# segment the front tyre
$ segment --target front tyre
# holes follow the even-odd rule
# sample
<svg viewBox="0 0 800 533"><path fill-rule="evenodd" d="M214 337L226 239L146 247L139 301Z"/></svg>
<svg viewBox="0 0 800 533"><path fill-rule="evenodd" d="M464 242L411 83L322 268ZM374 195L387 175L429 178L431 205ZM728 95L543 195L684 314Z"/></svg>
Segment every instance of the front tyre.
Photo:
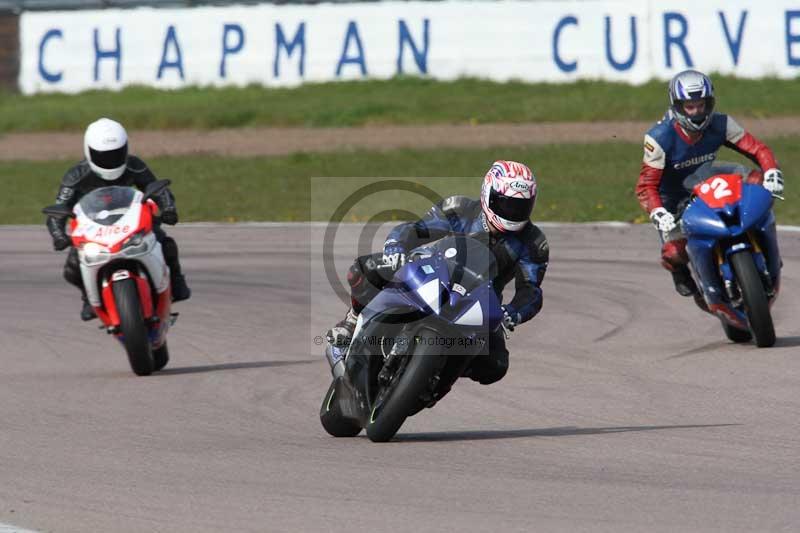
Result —
<svg viewBox="0 0 800 533"><path fill-rule="evenodd" d="M731 263L740 287L747 317L758 347L769 347L775 344L776 339L768 301L761 278L755 266L751 253L746 250L731 255Z"/></svg>
<svg viewBox="0 0 800 533"><path fill-rule="evenodd" d="M438 353L438 344L433 343L422 343L408 361L397 370L403 374L394 376L388 386L391 390L381 389L376 398L366 429L367 435L372 442L387 442L394 436L409 415L418 410L422 396L429 392L432 379L441 368L445 356ZM432 332L427 332L435 338L436 334Z"/></svg>
<svg viewBox="0 0 800 533"><path fill-rule="evenodd" d="M123 344L127 353L131 368L136 375L142 376L149 375L153 372L155 367L146 325L143 318L137 286L134 279L126 279L113 283L112 288L120 321L120 330Z"/></svg>

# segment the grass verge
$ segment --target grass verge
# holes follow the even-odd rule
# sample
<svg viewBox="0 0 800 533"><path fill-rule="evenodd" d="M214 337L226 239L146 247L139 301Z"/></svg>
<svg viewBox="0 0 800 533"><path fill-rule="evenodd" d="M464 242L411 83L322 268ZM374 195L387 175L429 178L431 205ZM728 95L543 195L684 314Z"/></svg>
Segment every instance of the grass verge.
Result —
<svg viewBox="0 0 800 533"><path fill-rule="evenodd" d="M409 124L619 120L657 120L667 107L666 84L657 80L641 86L606 82L582 81L570 84L528 84L520 82L501 83L472 79L444 82L415 78L400 78L387 81L365 81L310 84L291 89L269 89L257 86L241 88L191 88L169 91L134 86L118 92L91 91L75 95L51 94L28 96L0 92L0 133L18 131L80 130L99 116L110 116L135 129L251 127L256 126L306 126L327 127L375 124ZM800 114L800 79L790 80L769 79L748 80L714 76L720 109L738 117L763 117Z"/></svg>
<svg viewBox="0 0 800 533"><path fill-rule="evenodd" d="M539 180L540 193L533 219L550 221L645 221L634 194L641 158L641 145L628 142L584 145L553 145L473 150L405 150L385 152L358 151L334 154L297 154L284 157L235 159L215 157L157 158L147 161L158 176L172 179L182 221L300 221L326 219L319 214L330 211L342 202L355 183L341 177L403 177L426 176L425 183L443 194L465 194L477 198L482 175L495 159L504 158L531 164ZM43 224L44 218L38 210L54 201L61 175L71 163L67 161L31 162L0 162L0 179L5 187L0 202L0 224ZM800 184L794 175L800 164L800 154L795 150L800 138L786 137L769 142L784 167L787 185L786 201L777 203L776 210L780 224L800 224ZM381 209L406 208L402 198L389 194L370 198L369 204L348 213L348 220L360 220ZM735 153L723 149L720 159L742 161ZM416 199L412 207L424 209L424 200Z"/></svg>

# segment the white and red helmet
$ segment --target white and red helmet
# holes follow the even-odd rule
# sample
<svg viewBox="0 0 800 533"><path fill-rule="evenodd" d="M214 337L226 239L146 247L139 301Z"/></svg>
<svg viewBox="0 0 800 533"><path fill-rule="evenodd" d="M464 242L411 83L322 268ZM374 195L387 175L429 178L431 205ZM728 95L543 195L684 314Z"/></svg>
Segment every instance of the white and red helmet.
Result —
<svg viewBox="0 0 800 533"><path fill-rule="evenodd" d="M499 160L494 162L485 176L481 192L481 203L483 211L490 225L502 232L514 232L523 229L529 221L536 200L537 188L536 179L528 166L512 161Z"/></svg>

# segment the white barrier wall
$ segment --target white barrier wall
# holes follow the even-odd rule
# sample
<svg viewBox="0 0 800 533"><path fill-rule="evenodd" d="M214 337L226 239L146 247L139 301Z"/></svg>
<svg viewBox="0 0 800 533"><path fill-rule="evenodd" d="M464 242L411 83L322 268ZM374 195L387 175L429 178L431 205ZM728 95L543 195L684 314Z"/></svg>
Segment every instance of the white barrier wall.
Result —
<svg viewBox="0 0 800 533"><path fill-rule="evenodd" d="M342 79L387 78L400 74L424 75L441 80L469 76L499 80L567 82L579 79L602 79L641 83L653 78L665 78L688 67L746 77L796 77L800 71L800 0L638 1L580 0L546 2L495 1L393 2L300 6L267 5L184 9L151 9L24 13L20 19L21 59L19 86L23 93L54 91L66 92L140 84L170 89L190 85L241 85L254 83L277 87Z"/></svg>

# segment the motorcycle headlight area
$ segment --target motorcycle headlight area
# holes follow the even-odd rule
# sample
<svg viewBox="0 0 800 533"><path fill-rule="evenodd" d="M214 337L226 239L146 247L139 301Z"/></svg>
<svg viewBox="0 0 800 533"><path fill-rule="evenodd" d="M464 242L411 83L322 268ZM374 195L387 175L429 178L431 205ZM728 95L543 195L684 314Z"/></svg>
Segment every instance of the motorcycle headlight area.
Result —
<svg viewBox="0 0 800 533"><path fill-rule="evenodd" d="M108 248L99 244L92 242L88 242L81 247L81 255L84 262L89 265L101 264L106 262L110 259L111 254Z"/></svg>
<svg viewBox="0 0 800 533"><path fill-rule="evenodd" d="M155 238L152 233L145 235L141 232L138 232L127 239L123 244L121 252L127 256L136 256L147 252L151 247Z"/></svg>
<svg viewBox="0 0 800 533"><path fill-rule="evenodd" d="M84 244L81 248L82 261L86 264L91 266L108 262L113 256L118 255L129 257L133 257L145 254L151 249L155 241L155 237L152 233L145 235L141 233L136 233L130 237L124 242L120 251L114 254L107 247L97 243L91 242Z"/></svg>

